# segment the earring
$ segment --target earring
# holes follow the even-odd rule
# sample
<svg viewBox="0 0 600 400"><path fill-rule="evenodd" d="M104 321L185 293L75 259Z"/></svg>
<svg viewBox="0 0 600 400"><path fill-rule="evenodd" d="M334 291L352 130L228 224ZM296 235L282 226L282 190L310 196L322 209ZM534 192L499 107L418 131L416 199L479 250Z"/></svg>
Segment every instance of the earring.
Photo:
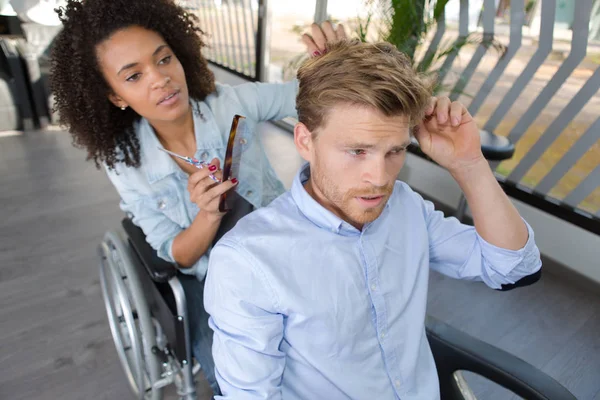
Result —
<svg viewBox="0 0 600 400"><path fill-rule="evenodd" d="M125 109L126 111L127 106L123 105L119 108L122 108L120 109L124 111Z"/></svg>

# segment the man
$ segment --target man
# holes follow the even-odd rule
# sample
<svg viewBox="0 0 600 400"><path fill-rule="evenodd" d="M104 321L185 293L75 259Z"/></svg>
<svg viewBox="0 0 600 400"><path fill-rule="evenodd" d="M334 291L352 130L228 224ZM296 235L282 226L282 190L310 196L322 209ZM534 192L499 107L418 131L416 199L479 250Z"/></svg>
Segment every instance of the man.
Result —
<svg viewBox="0 0 600 400"><path fill-rule="evenodd" d="M481 280L494 289L536 272L542 266L532 232L497 183L480 149L478 128L464 106L446 98L430 99L429 85L413 71L407 59L389 44L344 43L331 46L325 55L308 61L298 72L299 86L297 101L299 120L294 133L296 148L308 163L298 172L291 189L268 206L244 218L213 248L206 285L205 304L215 334L213 348L217 377L225 399L403 399L439 399L439 386L434 362L424 330L429 267L457 279ZM412 128L423 152L449 171L464 192L473 213L475 227L460 224L454 217L447 219L397 178L405 158Z"/></svg>

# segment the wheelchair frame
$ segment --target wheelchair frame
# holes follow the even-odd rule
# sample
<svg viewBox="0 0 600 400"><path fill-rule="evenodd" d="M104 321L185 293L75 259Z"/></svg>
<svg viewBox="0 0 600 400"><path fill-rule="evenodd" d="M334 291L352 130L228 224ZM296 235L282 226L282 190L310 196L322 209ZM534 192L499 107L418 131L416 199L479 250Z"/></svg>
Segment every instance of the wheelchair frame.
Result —
<svg viewBox="0 0 600 400"><path fill-rule="evenodd" d="M105 305L113 339L119 358L129 384L136 398L140 399L157 400L162 399L162 388L175 383L177 393L182 400L196 400L196 390L194 377L201 369L199 363L193 363L191 348L190 331L186 299L180 279L174 266L170 266L173 275L158 281L153 280L144 267L144 261L133 244L131 228L125 219L124 223L128 236L127 241L120 234L113 231L107 232L99 248L100 260L100 278Z"/></svg>

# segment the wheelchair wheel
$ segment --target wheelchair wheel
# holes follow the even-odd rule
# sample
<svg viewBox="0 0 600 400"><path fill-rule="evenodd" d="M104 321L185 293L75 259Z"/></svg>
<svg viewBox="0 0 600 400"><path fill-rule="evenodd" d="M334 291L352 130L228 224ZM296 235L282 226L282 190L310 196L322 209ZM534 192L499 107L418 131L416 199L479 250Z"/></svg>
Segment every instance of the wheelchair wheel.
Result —
<svg viewBox="0 0 600 400"><path fill-rule="evenodd" d="M100 269L100 277L103 295L110 327L117 352L124 371L130 386L137 398L143 400L162 400L162 388L156 384L161 378L161 363L153 351L156 347L156 332L142 288L136 267L133 263L130 248L118 233L112 232L107 232L100 247L101 258Z"/></svg>

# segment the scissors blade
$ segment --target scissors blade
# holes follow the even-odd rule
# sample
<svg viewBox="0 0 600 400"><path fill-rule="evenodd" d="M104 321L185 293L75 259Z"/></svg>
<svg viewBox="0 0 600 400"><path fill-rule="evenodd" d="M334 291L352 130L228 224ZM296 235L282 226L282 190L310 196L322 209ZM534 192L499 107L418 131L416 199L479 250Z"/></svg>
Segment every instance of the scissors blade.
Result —
<svg viewBox="0 0 600 400"><path fill-rule="evenodd" d="M172 156L179 158L189 163L193 163L193 160L188 157L184 156L178 154L165 149L161 147L158 147L158 149L171 155Z"/></svg>
<svg viewBox="0 0 600 400"><path fill-rule="evenodd" d="M189 157L183 156L165 149L160 147L157 148L175 157L179 158L192 165L198 168L203 169L205 164L201 161L198 161ZM213 174L210 174L209 176L211 180L215 181L215 182L219 183L222 181Z"/></svg>

